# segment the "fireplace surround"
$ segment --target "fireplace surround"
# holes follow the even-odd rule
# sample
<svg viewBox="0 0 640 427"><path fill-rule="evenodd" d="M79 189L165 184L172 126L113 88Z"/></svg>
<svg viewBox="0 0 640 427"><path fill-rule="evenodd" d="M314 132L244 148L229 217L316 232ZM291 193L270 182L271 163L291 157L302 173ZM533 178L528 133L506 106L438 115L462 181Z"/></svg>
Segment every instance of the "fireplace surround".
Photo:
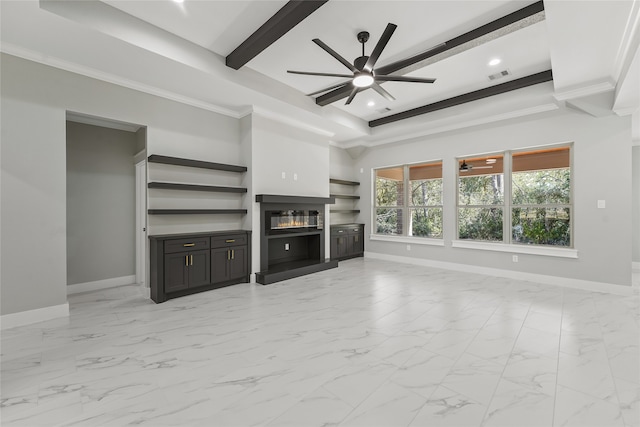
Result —
<svg viewBox="0 0 640 427"><path fill-rule="evenodd" d="M301 196L267 195L256 195L256 202L260 202L260 270L256 275L256 282L264 285L328 269L337 267L337 261L325 258L325 234L324 219L325 205L335 203L335 198Z"/></svg>

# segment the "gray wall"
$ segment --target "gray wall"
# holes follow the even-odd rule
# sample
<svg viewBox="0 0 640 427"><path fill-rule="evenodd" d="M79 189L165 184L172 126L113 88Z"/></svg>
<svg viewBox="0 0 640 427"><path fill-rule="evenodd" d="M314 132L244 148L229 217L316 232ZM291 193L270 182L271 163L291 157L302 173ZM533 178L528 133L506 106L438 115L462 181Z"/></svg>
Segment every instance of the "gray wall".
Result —
<svg viewBox="0 0 640 427"><path fill-rule="evenodd" d="M632 209L633 227L633 247L632 254L633 262L640 263L640 145L636 145L632 147L633 174L632 185L632 201L633 205Z"/></svg>
<svg viewBox="0 0 640 427"><path fill-rule="evenodd" d="M0 272L1 292L0 315L65 304L67 291L66 246L66 112L71 111L92 116L147 126L147 153L179 156L224 163L242 164L239 142L239 120L50 67L3 54L1 60L1 177L1 261ZM176 217L163 222L148 221L149 234L158 234L167 229L186 232L200 228L211 228L217 224L215 218L201 219L199 224L193 224ZM241 225L241 218L230 220L236 228Z"/></svg>
<svg viewBox="0 0 640 427"><path fill-rule="evenodd" d="M136 133L71 122L67 122L67 207L67 285L135 275L135 173L133 158L136 151Z"/></svg>
<svg viewBox="0 0 640 427"><path fill-rule="evenodd" d="M363 167L370 173L372 168L428 160L443 159L444 189L444 247L413 245L407 252L406 243L366 241L366 251L371 252L518 271L621 285L631 285L631 192L631 118L612 116L597 118L577 113L559 112L544 117L504 122L417 140L396 145L386 145L368 150L358 161L356 167ZM512 263L510 253L495 252L471 249L452 248L451 243L456 231L455 195L456 191L456 157L473 154L568 142L574 141L574 244L579 253L579 259L570 259L520 254L518 263ZM361 206L366 206L368 213L372 204L371 176L361 184ZM372 221L371 214L361 215L369 230ZM606 199L606 209L597 209L597 200Z"/></svg>
<svg viewBox="0 0 640 427"><path fill-rule="evenodd" d="M330 146L330 178L340 179L359 182L366 178L369 175L361 174L356 166L356 162L347 150L333 146ZM336 184L330 184L330 194L360 195L360 186L348 186ZM354 222L359 215L350 213L332 213L330 216L330 224L341 224ZM362 209L359 200L341 199L336 199L336 203L332 208L340 210Z"/></svg>

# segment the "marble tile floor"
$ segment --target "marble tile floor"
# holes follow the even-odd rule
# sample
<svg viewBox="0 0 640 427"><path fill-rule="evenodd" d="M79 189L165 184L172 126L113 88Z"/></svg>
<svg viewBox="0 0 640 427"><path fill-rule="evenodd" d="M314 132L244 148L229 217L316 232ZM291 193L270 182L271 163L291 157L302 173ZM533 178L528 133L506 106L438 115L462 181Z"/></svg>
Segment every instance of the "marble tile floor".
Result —
<svg viewBox="0 0 640 427"><path fill-rule="evenodd" d="M339 263L339 268L267 286L243 284L173 300L158 305L142 298L135 285L69 296L71 318L2 331L1 424L6 426L381 426L638 426L640 418L639 301L637 288L632 296L618 296L520 281L360 258Z"/></svg>

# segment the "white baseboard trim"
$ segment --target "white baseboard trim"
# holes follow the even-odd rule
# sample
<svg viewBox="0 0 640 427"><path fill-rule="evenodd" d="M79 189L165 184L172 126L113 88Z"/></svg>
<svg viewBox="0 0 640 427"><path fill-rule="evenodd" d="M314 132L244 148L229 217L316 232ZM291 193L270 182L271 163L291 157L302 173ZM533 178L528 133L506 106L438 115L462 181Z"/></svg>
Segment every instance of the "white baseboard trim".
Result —
<svg viewBox="0 0 640 427"><path fill-rule="evenodd" d="M59 305L24 311L0 316L0 329L3 330L32 324L47 321L58 318L69 316L69 303L65 303Z"/></svg>
<svg viewBox="0 0 640 427"><path fill-rule="evenodd" d="M513 279L545 284L598 292L608 293L627 296L633 294L633 288L629 286L617 285L608 283L583 280L515 271L440 261L399 256L369 252L365 252L364 257L368 258L423 266L465 272Z"/></svg>
<svg viewBox="0 0 640 427"><path fill-rule="evenodd" d="M150 299L150 288L148 287L143 283L142 282L139 286L140 291L143 297L147 299Z"/></svg>
<svg viewBox="0 0 640 427"><path fill-rule="evenodd" d="M632 262L632 270L640 272L640 262Z"/></svg>
<svg viewBox="0 0 640 427"><path fill-rule="evenodd" d="M115 287L127 285L134 284L136 280L136 275L131 275L129 276L125 276L113 278L90 282L68 285L67 288L67 295L75 294L85 292L105 289Z"/></svg>

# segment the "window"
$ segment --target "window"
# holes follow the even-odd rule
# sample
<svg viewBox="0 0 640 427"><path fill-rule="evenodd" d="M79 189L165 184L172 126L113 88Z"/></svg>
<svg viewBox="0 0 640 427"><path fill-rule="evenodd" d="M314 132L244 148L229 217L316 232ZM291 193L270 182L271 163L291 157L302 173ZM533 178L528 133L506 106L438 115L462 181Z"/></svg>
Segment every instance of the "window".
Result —
<svg viewBox="0 0 640 427"><path fill-rule="evenodd" d="M471 158L459 160L458 199L458 221L459 239L465 239L489 241L503 241L504 190L503 155L494 155L494 156Z"/></svg>
<svg viewBox="0 0 640 427"><path fill-rule="evenodd" d="M570 146L516 152L510 152L479 157L458 159L458 238L462 240L472 240L501 242L517 244L571 247L571 185Z"/></svg>
<svg viewBox="0 0 640 427"><path fill-rule="evenodd" d="M561 246L571 246L570 220L571 216L570 153L569 147L552 149L515 153L512 156L512 213L511 217L512 243Z"/></svg>
<svg viewBox="0 0 640 427"><path fill-rule="evenodd" d="M375 206L376 234L433 238L442 238L442 161L379 169L375 170Z"/></svg>

